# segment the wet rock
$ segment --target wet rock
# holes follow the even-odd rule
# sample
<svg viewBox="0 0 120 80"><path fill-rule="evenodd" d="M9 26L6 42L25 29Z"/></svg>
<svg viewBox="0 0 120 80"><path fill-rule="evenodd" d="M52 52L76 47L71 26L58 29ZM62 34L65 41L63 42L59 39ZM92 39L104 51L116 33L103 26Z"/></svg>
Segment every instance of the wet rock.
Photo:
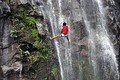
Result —
<svg viewBox="0 0 120 80"><path fill-rule="evenodd" d="M36 25L40 35L45 35L45 30L42 24L38 22L36 22Z"/></svg>
<svg viewBox="0 0 120 80"><path fill-rule="evenodd" d="M79 45L83 45L88 46L88 39L89 38L85 37L79 41L78 44Z"/></svg>
<svg viewBox="0 0 120 80"><path fill-rule="evenodd" d="M7 60L6 56L8 52L8 47L10 46L9 42L10 44L9 39L10 39L9 36L10 27L9 24L9 19L10 7L4 2L0 1L0 65L4 64L8 61Z"/></svg>
<svg viewBox="0 0 120 80"><path fill-rule="evenodd" d="M3 80L3 72L1 66L0 69L0 80Z"/></svg>
<svg viewBox="0 0 120 80"><path fill-rule="evenodd" d="M71 19L75 22L82 20L81 17L83 15L80 15L81 11L80 13L80 5L78 1L76 0L72 1L74 0L70 1L73 3L70 5L71 13L70 12L71 16ZM68 4L69 4L69 3L68 2ZM71 6L72 6L72 7L71 8Z"/></svg>
<svg viewBox="0 0 120 80"><path fill-rule="evenodd" d="M16 61L20 61L21 59L21 54L16 54L14 57Z"/></svg>
<svg viewBox="0 0 120 80"><path fill-rule="evenodd" d="M31 1L28 0L18 0L19 2L19 4L25 4Z"/></svg>
<svg viewBox="0 0 120 80"><path fill-rule="evenodd" d="M15 60L18 56L20 60L22 58L21 55L21 51L20 46L16 43L13 44L10 44L12 45L8 48L9 54L7 54L8 58L8 61L17 61Z"/></svg>
<svg viewBox="0 0 120 80"><path fill-rule="evenodd" d="M20 62L16 62L16 61L20 61L20 56L16 55L16 53L20 53L19 49L21 49L16 47L19 45L15 44L12 44L11 41L10 36L9 38L10 28L9 18L10 14L10 7L4 2L0 1L0 64L1 68L0 72L1 72L0 74L4 77L0 77L0 78L4 79L15 80L19 80L20 78L20 72L22 68L22 64Z"/></svg>
<svg viewBox="0 0 120 80"><path fill-rule="evenodd" d="M21 62L17 62L13 63L9 66L3 65L2 68L3 73L4 77L10 80L19 80L21 77L22 66Z"/></svg>
<svg viewBox="0 0 120 80"><path fill-rule="evenodd" d="M9 16L11 11L10 12L10 7L4 2L0 1L0 18L7 16Z"/></svg>
<svg viewBox="0 0 120 80"><path fill-rule="evenodd" d="M83 48L80 54L83 56L87 56L88 55L88 51L84 49Z"/></svg>

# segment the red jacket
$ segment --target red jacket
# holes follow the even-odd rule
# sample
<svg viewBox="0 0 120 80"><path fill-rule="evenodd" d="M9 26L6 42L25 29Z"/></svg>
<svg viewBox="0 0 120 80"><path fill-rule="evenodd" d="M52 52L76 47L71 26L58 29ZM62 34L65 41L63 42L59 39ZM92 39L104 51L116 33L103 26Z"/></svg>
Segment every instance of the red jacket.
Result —
<svg viewBox="0 0 120 80"><path fill-rule="evenodd" d="M63 26L63 29L61 31L62 34L68 34L68 26Z"/></svg>

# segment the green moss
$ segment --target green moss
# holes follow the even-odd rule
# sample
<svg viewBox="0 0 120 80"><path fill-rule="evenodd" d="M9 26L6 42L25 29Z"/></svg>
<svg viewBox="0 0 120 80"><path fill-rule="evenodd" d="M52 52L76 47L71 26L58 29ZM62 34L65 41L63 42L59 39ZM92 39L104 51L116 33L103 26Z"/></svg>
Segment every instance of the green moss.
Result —
<svg viewBox="0 0 120 80"><path fill-rule="evenodd" d="M52 70L51 71L54 76L57 76L58 74L58 68L56 64L55 64L53 65L52 66Z"/></svg>
<svg viewBox="0 0 120 80"><path fill-rule="evenodd" d="M44 42L43 41L41 37L40 39L40 36L36 26L36 22L35 24L36 21L41 23L42 25L42 19L38 17L34 17L35 14L36 16L36 13L32 6L29 4L22 4L20 5L16 5L12 8L12 12L11 21L13 26L10 34L11 37L19 43L17 44L24 45L20 48L23 50L23 56L28 59L28 61L32 64L41 58L47 60L48 58L48 48L46 43ZM25 43L20 43L23 42ZM25 48L22 48L23 47Z"/></svg>

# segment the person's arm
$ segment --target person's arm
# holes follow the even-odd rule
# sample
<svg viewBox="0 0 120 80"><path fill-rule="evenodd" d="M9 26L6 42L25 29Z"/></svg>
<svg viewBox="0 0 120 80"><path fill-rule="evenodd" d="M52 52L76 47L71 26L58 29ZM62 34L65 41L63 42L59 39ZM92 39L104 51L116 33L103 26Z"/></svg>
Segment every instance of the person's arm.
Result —
<svg viewBox="0 0 120 80"><path fill-rule="evenodd" d="M64 26L63 28L62 26L61 33L63 33Z"/></svg>
<svg viewBox="0 0 120 80"><path fill-rule="evenodd" d="M63 30L63 28L61 31L62 34Z"/></svg>

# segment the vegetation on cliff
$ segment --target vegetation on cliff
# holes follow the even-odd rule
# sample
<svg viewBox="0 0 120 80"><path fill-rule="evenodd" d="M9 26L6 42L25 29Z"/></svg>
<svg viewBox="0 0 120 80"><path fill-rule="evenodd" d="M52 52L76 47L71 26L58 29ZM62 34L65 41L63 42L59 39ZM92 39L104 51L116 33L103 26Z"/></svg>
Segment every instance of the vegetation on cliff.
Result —
<svg viewBox="0 0 120 80"><path fill-rule="evenodd" d="M36 25L36 21L39 21L42 25L42 21L40 17L34 17L37 15L33 8L32 8L30 4L23 4L16 6L16 7L12 14L13 14L11 18L12 22L13 29L11 31L11 35L10 33L11 37L15 40L14 41L18 42L18 43L20 46L23 52L22 55L23 53L23 58L27 58L31 64L38 60L39 60L39 58L47 59L48 55L47 56L48 50L48 48L45 42L43 42L43 38L42 40L41 36L38 31Z"/></svg>
<svg viewBox="0 0 120 80"><path fill-rule="evenodd" d="M48 57L48 47L46 39L46 35L39 34L39 32L37 28L37 23L35 22L39 22L42 26L42 27L45 31L43 21L43 17L38 15L37 13L30 4L22 4L18 5L18 3L14 4L8 2L11 7L11 12L12 10L11 17L11 28L12 28L10 32L10 37L11 35L12 40L14 43L18 43L20 48L21 48L22 53L21 53L23 57L22 61L23 63L23 74L27 76L28 75L29 75L29 79L37 80L38 77L38 80L40 75L41 75L41 79L46 79L50 80L52 78L56 76L58 77L58 65L55 65L54 62L48 62L50 61ZM46 74L41 74L44 73Z"/></svg>

